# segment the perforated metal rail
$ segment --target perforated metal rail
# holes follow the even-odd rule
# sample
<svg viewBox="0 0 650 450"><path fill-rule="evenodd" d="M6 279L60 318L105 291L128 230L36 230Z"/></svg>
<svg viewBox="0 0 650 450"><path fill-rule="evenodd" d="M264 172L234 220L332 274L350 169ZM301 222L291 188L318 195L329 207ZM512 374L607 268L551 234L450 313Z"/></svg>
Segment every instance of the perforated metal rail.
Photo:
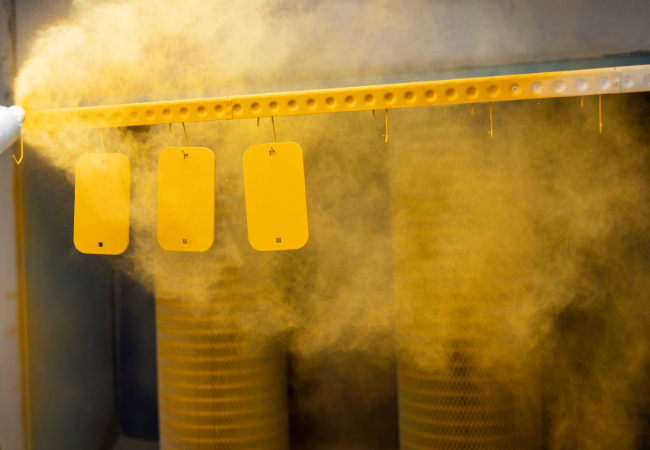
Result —
<svg viewBox="0 0 650 450"><path fill-rule="evenodd" d="M268 117L415 107L434 105L443 105L509 101L530 99L650 91L650 65L491 77L355 87L242 96L235 96L214 98L49 110L29 111L25 123L25 128L50 130L63 129L117 127L143 125Z"/></svg>

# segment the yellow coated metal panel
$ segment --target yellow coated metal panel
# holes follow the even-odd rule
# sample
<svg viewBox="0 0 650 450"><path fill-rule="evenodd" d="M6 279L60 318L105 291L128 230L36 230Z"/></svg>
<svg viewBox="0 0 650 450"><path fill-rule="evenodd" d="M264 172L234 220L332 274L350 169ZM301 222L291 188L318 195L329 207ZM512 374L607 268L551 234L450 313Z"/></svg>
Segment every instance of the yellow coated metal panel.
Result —
<svg viewBox="0 0 650 450"><path fill-rule="evenodd" d="M125 155L114 153L87 153L80 156L76 164L75 187L74 242L76 248L82 253L115 255L123 253L127 249L129 242L130 175L131 169L129 160Z"/></svg>
<svg viewBox="0 0 650 450"><path fill-rule="evenodd" d="M159 243L165 250L202 252L207 250L212 246L214 238L215 190L215 156L211 150L201 147L175 147L166 149L160 154L158 172L158 218L157 231Z"/></svg>
<svg viewBox="0 0 650 450"><path fill-rule="evenodd" d="M287 250L301 248L307 243L309 236L303 154L302 148L298 144L290 142L255 145L248 148L243 157L247 220L249 241L252 247L260 251Z"/></svg>
<svg viewBox="0 0 650 450"><path fill-rule="evenodd" d="M630 91L650 90L650 84L646 79L650 71L650 66L645 65L632 68L609 68L450 80L294 92L148 103L53 110L33 111L26 104L27 116L24 129L44 129L49 130L71 128L115 127L139 125L250 118L414 107L434 105L464 104L545 98L619 93ZM628 72L629 81L624 77L621 87L621 70Z"/></svg>

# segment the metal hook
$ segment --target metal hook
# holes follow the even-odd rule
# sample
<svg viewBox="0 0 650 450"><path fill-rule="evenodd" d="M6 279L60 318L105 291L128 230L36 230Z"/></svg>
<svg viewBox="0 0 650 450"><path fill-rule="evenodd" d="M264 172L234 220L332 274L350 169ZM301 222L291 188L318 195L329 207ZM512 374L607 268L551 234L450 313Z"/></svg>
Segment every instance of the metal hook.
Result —
<svg viewBox="0 0 650 450"><path fill-rule="evenodd" d="M602 96L603 95L599 94L599 132L601 133L603 132L602 113Z"/></svg>
<svg viewBox="0 0 650 450"><path fill-rule="evenodd" d="M182 122L182 124L184 135L186 142L186 146L189 147L189 143L184 122ZM172 124L170 122L169 125L169 132L171 133Z"/></svg>
<svg viewBox="0 0 650 450"><path fill-rule="evenodd" d="M489 132L491 140L493 137L493 121L492 106L492 102L489 102L490 118L490 127L491 125L490 134Z"/></svg>
<svg viewBox="0 0 650 450"><path fill-rule="evenodd" d="M471 113L473 116L474 112L474 109L475 103L472 103L471 109Z"/></svg>
<svg viewBox="0 0 650 450"><path fill-rule="evenodd" d="M276 143L276 135L275 131L274 120L273 116L271 116L272 127L273 139L274 143ZM260 117L258 117L257 120L257 126L259 129L260 123Z"/></svg>
<svg viewBox="0 0 650 450"><path fill-rule="evenodd" d="M17 165L20 165L21 161L22 162L24 154L23 141L23 137L22 132L20 136L21 148L21 152L20 159L17 160L13 154L12 156Z"/></svg>
<svg viewBox="0 0 650 450"><path fill-rule="evenodd" d="M182 122L183 132L184 130L184 135L186 142L186 146L189 147L189 143L184 122Z"/></svg>
<svg viewBox="0 0 650 450"><path fill-rule="evenodd" d="M582 96L581 101L581 107L585 106L584 105L584 100L585 96Z"/></svg>
<svg viewBox="0 0 650 450"><path fill-rule="evenodd" d="M384 143L387 144L389 131L388 124L388 109L386 109L386 133L384 136Z"/></svg>
<svg viewBox="0 0 650 450"><path fill-rule="evenodd" d="M273 116L271 116L272 126L273 138L275 144L276 142L276 136L274 124L274 120Z"/></svg>
<svg viewBox="0 0 650 450"><path fill-rule="evenodd" d="M372 112L374 120L376 120L377 119L375 114L375 110L372 110Z"/></svg>

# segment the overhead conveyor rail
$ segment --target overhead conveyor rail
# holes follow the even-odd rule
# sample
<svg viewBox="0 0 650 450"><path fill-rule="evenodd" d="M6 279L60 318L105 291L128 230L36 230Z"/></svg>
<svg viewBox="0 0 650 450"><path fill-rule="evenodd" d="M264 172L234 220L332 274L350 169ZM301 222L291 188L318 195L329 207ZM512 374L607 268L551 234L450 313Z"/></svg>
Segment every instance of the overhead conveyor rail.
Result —
<svg viewBox="0 0 650 450"><path fill-rule="evenodd" d="M388 109L441 105L464 104L620 93L650 91L650 65L583 70L421 82L251 95L105 106L29 111L24 126L28 129L40 129L47 130L135 126L144 125L285 116Z"/></svg>

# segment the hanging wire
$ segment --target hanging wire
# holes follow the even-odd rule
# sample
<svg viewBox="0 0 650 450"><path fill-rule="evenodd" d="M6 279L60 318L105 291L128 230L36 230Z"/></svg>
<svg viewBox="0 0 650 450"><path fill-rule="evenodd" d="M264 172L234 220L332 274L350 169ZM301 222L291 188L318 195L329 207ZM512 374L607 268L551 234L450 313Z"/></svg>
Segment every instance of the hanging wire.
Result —
<svg viewBox="0 0 650 450"><path fill-rule="evenodd" d="M376 120L377 119L375 114L375 110L372 110L372 112L374 120Z"/></svg>
<svg viewBox="0 0 650 450"><path fill-rule="evenodd" d="M273 139L274 143L276 143L276 135L275 131L274 120L273 116L271 116L272 125Z"/></svg>
<svg viewBox="0 0 650 450"><path fill-rule="evenodd" d="M389 131L388 124L388 109L386 109L386 133L384 136L384 143L387 144Z"/></svg>
<svg viewBox="0 0 650 450"><path fill-rule="evenodd" d="M184 122L182 122L182 126L186 143L186 146L189 147L189 143ZM169 133L173 132L172 131L172 125L173 124L169 123Z"/></svg>
<svg viewBox="0 0 650 450"><path fill-rule="evenodd" d="M585 106L584 105L584 100L585 96L582 96L581 101L581 107Z"/></svg>
<svg viewBox="0 0 650 450"><path fill-rule="evenodd" d="M184 135L186 142L186 146L189 147L189 143L186 131L186 128L183 121L182 124Z"/></svg>
<svg viewBox="0 0 650 450"><path fill-rule="evenodd" d="M474 112L474 109L475 103L472 103L471 109L471 113L473 116Z"/></svg>
<svg viewBox="0 0 650 450"><path fill-rule="evenodd" d="M20 149L21 147L20 159L17 160L14 154L12 156L17 165L20 165L23 159L24 153L23 136L21 132L20 137Z"/></svg>
<svg viewBox="0 0 650 450"><path fill-rule="evenodd" d="M493 121L492 106L492 102L489 103L490 117L490 137L492 140L493 136Z"/></svg>
<svg viewBox="0 0 650 450"><path fill-rule="evenodd" d="M274 118L275 117L271 116L272 128L273 138L273 142L276 143L276 136L274 122ZM258 117L257 120L257 126L259 129L260 123L260 117Z"/></svg>
<svg viewBox="0 0 650 450"><path fill-rule="evenodd" d="M599 132L601 133L603 132L602 113L602 96L603 95L599 94Z"/></svg>

